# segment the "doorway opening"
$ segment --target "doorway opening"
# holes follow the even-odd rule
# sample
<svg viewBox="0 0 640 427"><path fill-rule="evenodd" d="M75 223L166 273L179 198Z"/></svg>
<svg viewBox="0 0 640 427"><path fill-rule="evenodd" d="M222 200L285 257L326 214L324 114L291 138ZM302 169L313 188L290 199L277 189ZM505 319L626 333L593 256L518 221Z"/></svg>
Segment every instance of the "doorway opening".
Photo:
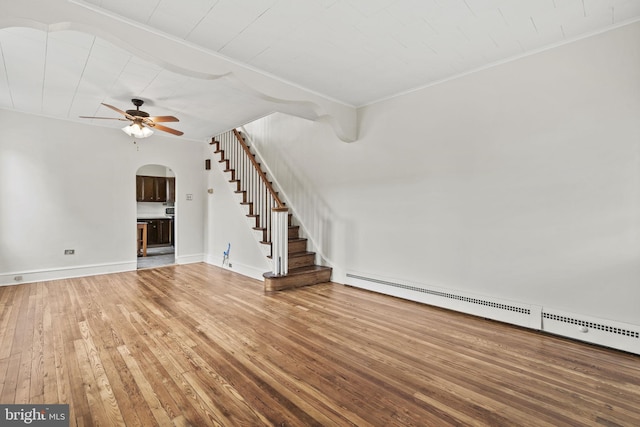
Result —
<svg viewBox="0 0 640 427"><path fill-rule="evenodd" d="M136 199L138 239L137 269L151 268L175 264L176 248L175 244L176 198L176 176L168 166L151 164L140 167L136 173Z"/></svg>

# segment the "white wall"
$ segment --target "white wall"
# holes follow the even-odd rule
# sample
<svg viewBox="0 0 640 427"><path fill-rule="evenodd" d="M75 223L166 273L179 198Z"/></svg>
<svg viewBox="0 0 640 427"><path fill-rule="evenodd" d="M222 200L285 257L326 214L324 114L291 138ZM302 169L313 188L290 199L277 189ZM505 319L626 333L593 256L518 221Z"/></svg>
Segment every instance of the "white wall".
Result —
<svg viewBox="0 0 640 427"><path fill-rule="evenodd" d="M202 143L157 135L135 143L119 129L102 128L8 111L0 109L0 284L16 283L14 276L23 276L23 282L114 271L136 269L136 220L135 175L140 166L148 164L166 165L175 172L177 184L176 208L181 212L176 225L177 259L178 263L203 261L204 193L204 170L202 162ZM64 249L75 249L75 255L64 255ZM193 201L186 201L186 193L193 194Z"/></svg>
<svg viewBox="0 0 640 427"><path fill-rule="evenodd" d="M276 113L245 127L315 241L335 268L334 281L343 282L347 271L414 282L564 310L640 326L640 96L640 23L631 25L359 109L359 140L351 144L341 143L325 126Z"/></svg>
<svg viewBox="0 0 640 427"><path fill-rule="evenodd" d="M223 267L262 281L262 274L272 269L270 263L261 249L252 228L256 224L251 224L246 217L247 212L240 204L241 199L234 191L229 182L230 174L223 172L224 167L219 162L219 154L213 154L213 148L207 146L205 157L211 159L211 170L207 171L207 188L212 190L211 194L207 193L207 220L205 230L206 239L205 243L206 261L211 264L218 266L223 266L223 254L231 244L229 257L230 267L225 264Z"/></svg>

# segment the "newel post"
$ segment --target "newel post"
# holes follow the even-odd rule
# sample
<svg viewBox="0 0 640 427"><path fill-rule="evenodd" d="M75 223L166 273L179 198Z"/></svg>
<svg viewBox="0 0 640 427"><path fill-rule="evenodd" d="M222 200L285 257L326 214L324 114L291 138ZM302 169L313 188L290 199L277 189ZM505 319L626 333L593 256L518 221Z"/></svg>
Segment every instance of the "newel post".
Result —
<svg viewBox="0 0 640 427"><path fill-rule="evenodd" d="M288 271L288 208L284 207L275 207L272 210L272 257L273 266L272 271L274 275L286 275Z"/></svg>

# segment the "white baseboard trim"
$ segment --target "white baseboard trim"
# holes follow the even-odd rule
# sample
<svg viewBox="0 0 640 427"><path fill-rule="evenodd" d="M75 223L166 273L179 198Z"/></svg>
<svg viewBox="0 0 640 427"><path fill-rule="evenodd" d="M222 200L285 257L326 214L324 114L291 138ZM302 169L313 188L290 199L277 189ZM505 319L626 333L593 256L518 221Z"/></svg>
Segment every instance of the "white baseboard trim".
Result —
<svg viewBox="0 0 640 427"><path fill-rule="evenodd" d="M4 286L45 281L65 279L80 277L131 271L137 270L137 261L130 262L122 262L75 266L47 269L4 273L0 274L0 286ZM22 278L16 281L16 277Z"/></svg>
<svg viewBox="0 0 640 427"><path fill-rule="evenodd" d="M65 267L46 269L0 273L0 286L6 286L45 281L56 280L123 272L137 270L137 259L130 262L121 262ZM203 262L213 265L222 266L222 257L210 256L203 254L193 254L176 257L176 264L187 264ZM234 261L233 268L223 267L224 268L258 280L263 280L262 274L267 270L263 271ZM16 280L17 276L21 280Z"/></svg>
<svg viewBox="0 0 640 427"><path fill-rule="evenodd" d="M255 279L260 281L264 281L263 274L268 270L260 270L254 267L245 265L234 261L231 262L232 267L225 265L223 267L223 258L218 256L211 255L207 255L205 262L212 265Z"/></svg>
<svg viewBox="0 0 640 427"><path fill-rule="evenodd" d="M206 255L202 254L193 254L191 255L183 255L177 256L175 260L176 264L187 264L203 262Z"/></svg>

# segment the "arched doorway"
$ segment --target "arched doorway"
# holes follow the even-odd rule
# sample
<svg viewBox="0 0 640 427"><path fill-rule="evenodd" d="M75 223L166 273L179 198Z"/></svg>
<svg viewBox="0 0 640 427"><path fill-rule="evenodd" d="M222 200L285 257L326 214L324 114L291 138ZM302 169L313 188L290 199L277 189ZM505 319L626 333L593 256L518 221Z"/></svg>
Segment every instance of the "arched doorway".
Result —
<svg viewBox="0 0 640 427"><path fill-rule="evenodd" d="M140 167L136 173L136 204L139 233L146 233L146 252L139 243L137 268L151 268L175 264L175 226L176 212L175 201L176 177L172 170L165 165L149 164Z"/></svg>

